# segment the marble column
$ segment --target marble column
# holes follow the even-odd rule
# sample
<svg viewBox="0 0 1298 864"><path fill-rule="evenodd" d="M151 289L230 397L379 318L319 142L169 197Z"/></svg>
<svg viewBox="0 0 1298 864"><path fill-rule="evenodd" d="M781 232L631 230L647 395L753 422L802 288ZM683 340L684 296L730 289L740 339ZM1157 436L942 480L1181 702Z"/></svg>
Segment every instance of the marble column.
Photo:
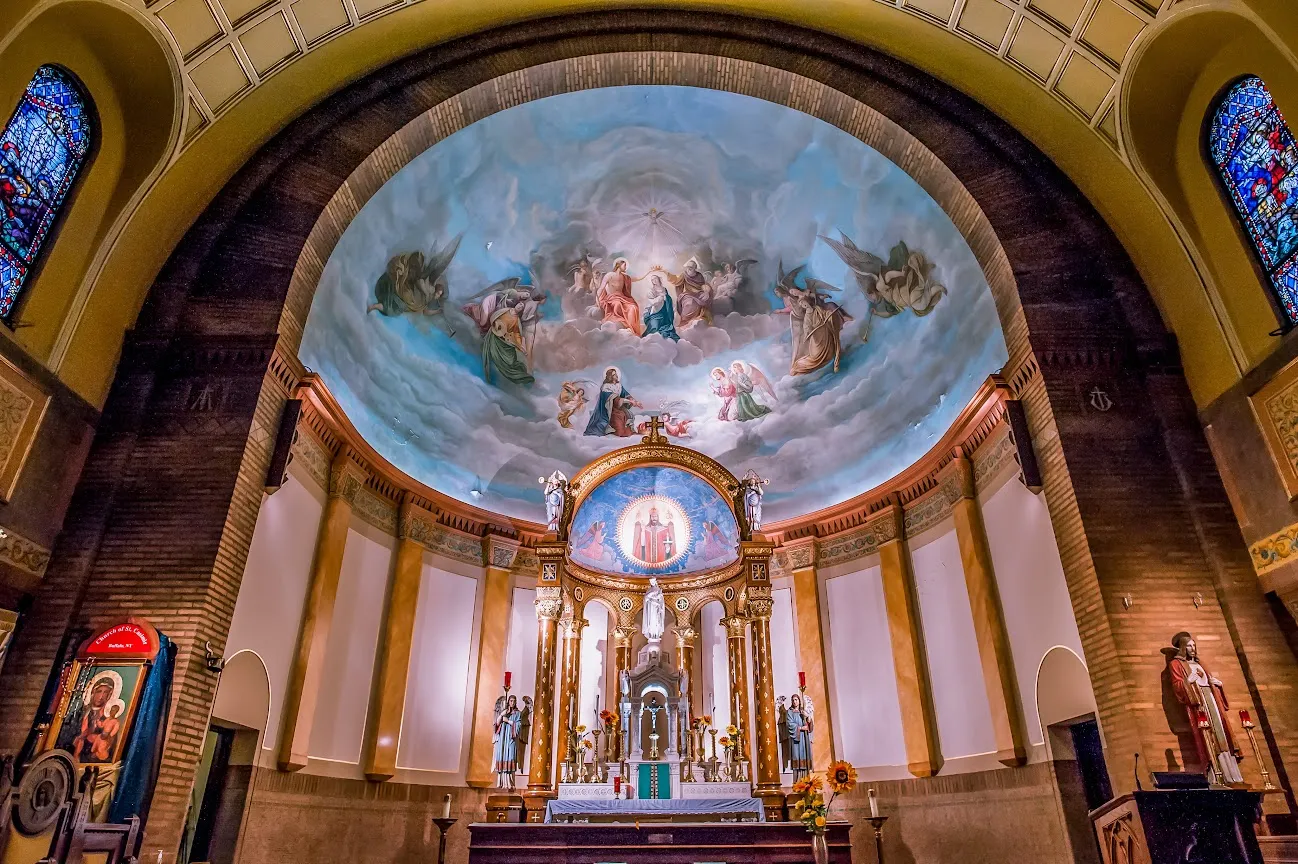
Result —
<svg viewBox="0 0 1298 864"><path fill-rule="evenodd" d="M306 766L328 642L354 500L364 486L366 475L345 447L332 464L327 503L323 511L296 654L286 689L282 730L277 759L279 770L296 771Z"/></svg>
<svg viewBox="0 0 1298 864"><path fill-rule="evenodd" d="M781 789L772 660L771 653L770 620L773 603L768 592L766 596L754 597L750 587L747 609L751 620L756 709L756 742L757 746L756 775L756 794L765 800L770 796L781 796Z"/></svg>
<svg viewBox="0 0 1298 864"><path fill-rule="evenodd" d="M806 695L811 701L814 708L814 732L812 740L812 771L825 772L833 760L833 733L828 684L826 655L821 617L817 563L818 547L816 538L808 538L786 545L786 553L792 575L796 627L800 665L806 679Z"/></svg>
<svg viewBox="0 0 1298 864"><path fill-rule="evenodd" d="M894 503L869 523L879 541L881 575L906 752L908 770L916 777L934 776L942 765L937 728L918 602L910 558L905 542L902 509Z"/></svg>
<svg viewBox="0 0 1298 864"><path fill-rule="evenodd" d="M952 510L978 646L984 683L990 706L998 760L1009 767L1026 764L1028 752L1025 726L1003 613L980 506L976 498L972 465L968 458L960 456L945 468L939 481L957 492Z"/></svg>
<svg viewBox="0 0 1298 864"><path fill-rule="evenodd" d="M496 782L493 767L495 702L503 693L505 657L514 590L511 570L519 548L518 540L489 533L482 539L485 567L481 621L477 645L478 662L474 703L472 736L466 782L470 787L485 788Z"/></svg>
<svg viewBox="0 0 1298 864"><path fill-rule="evenodd" d="M749 700L749 685L746 654L746 634L748 619L738 614L721 619L721 624L727 631L727 651L730 691L730 710L732 721L740 730L741 758L751 763L752 755Z"/></svg>
<svg viewBox="0 0 1298 864"><path fill-rule="evenodd" d="M544 816L544 800L554 796L553 780L554 756L554 698L557 630L559 618L562 613L562 598L560 588L556 585L545 581L543 568L542 584L537 587L535 605L538 621L536 677L528 769L528 793L527 818L529 822L541 822ZM561 546L558 554L564 554Z"/></svg>
<svg viewBox="0 0 1298 864"><path fill-rule="evenodd" d="M416 541L414 537L425 536L436 522L434 514L416 503L407 494L400 507L398 522L398 540L392 585L388 598L383 634L381 638L374 720L368 726L363 765L365 776L372 781L389 780L395 775L398 742L404 713L406 691L425 548Z"/></svg>
<svg viewBox="0 0 1298 864"><path fill-rule="evenodd" d="M559 701L557 712L557 730L559 738L558 763L562 762L569 758L568 746L572 728L583 720L575 715L580 707L578 703L580 680L581 634L588 621L580 617L566 617L560 622L562 661L562 667ZM579 752L576 758L582 758Z"/></svg>

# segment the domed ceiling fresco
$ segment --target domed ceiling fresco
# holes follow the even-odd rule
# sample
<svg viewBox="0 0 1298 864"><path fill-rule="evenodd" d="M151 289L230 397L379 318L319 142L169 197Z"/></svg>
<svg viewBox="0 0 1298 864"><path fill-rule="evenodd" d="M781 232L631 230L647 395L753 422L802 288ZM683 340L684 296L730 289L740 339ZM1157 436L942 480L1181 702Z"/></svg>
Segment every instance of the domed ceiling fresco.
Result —
<svg viewBox="0 0 1298 864"><path fill-rule="evenodd" d="M732 93L673 86L625 86L550 96L493 114L448 137L413 159L372 196L342 235L321 276L302 344L301 360L321 375L358 431L393 465L444 494L505 515L543 521L540 477L558 469L570 475L600 454L638 441L650 414L660 413L673 441L708 453L738 475L751 468L770 480L765 505L768 522L832 506L884 482L928 452L1007 354L990 290L974 256L949 218L912 178L872 148L834 126L783 106Z"/></svg>

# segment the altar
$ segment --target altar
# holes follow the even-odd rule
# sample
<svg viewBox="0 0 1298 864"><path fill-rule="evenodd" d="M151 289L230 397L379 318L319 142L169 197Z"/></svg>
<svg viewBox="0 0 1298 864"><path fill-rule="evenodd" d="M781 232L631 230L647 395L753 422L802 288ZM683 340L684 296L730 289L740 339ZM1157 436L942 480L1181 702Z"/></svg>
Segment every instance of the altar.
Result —
<svg viewBox="0 0 1298 864"><path fill-rule="evenodd" d="M694 823L705 822L765 822L765 816L761 800L746 795L734 798L686 798L674 800L634 799L559 799L548 802L545 818L545 823L633 823L656 822Z"/></svg>

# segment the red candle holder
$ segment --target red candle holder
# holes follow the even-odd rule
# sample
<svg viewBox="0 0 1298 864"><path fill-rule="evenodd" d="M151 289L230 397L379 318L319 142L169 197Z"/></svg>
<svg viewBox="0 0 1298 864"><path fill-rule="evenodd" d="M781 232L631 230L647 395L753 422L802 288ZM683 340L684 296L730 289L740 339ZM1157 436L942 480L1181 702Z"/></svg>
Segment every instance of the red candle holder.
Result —
<svg viewBox="0 0 1298 864"><path fill-rule="evenodd" d="M510 689L512 676L512 672L506 671L504 674L504 686L506 690Z"/></svg>
<svg viewBox="0 0 1298 864"><path fill-rule="evenodd" d="M806 685L806 677L804 671L799 671L799 683L800 689L805 689Z"/></svg>
<svg viewBox="0 0 1298 864"><path fill-rule="evenodd" d="M1239 714L1242 726L1247 729L1251 728L1255 725L1251 719L1251 716L1248 710L1240 710Z"/></svg>
<svg viewBox="0 0 1298 864"><path fill-rule="evenodd" d="M1207 713L1202 709L1198 709L1196 715L1197 726L1202 729L1208 728L1210 724Z"/></svg>

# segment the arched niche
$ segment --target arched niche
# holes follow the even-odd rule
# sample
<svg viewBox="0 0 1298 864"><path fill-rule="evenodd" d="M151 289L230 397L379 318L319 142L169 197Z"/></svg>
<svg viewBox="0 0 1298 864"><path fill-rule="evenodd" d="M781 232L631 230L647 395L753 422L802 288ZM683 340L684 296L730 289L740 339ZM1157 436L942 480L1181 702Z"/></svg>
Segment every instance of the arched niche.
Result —
<svg viewBox="0 0 1298 864"><path fill-rule="evenodd" d="M1280 326L1268 298L1271 290L1206 151L1205 129L1225 89L1245 75L1259 75L1267 84L1288 121L1298 118L1298 71L1285 51L1256 19L1240 12L1214 7L1198 7L1176 14L1135 53L1125 93L1122 125L1129 155L1163 200L1198 262L1210 292L1215 294L1218 317L1235 343L1237 376L1271 354L1279 341L1269 334ZM1189 355L1197 350L1192 332L1178 332L1182 350Z"/></svg>
<svg viewBox="0 0 1298 864"><path fill-rule="evenodd" d="M1039 666L1036 681L1035 698L1044 738L1050 747L1051 736L1049 731L1052 726L1067 726L1073 721L1098 714L1087 666L1072 649L1062 646L1055 646L1045 654Z"/></svg>
<svg viewBox="0 0 1298 864"><path fill-rule="evenodd" d="M259 655L249 649L239 652L227 661L221 675L212 712L212 722L226 724L256 731L264 735L268 722L271 693L269 675L265 666Z"/></svg>
<svg viewBox="0 0 1298 864"><path fill-rule="evenodd" d="M57 370L59 358L74 346L59 343L65 322L73 324L81 306L82 286L93 280L124 215L128 214L164 166L180 133L181 87L173 55L140 13L119 2L69 0L47 4L31 14L0 51L0 123L7 120L36 68L43 64L56 64L70 71L85 88L97 117L96 141L78 183L73 186L62 216L25 289L17 317L23 325L14 336L31 353ZM93 327L82 331L75 349L96 355L105 366L112 367L120 346L104 343ZM76 238L74 242L59 242L60 238Z"/></svg>

